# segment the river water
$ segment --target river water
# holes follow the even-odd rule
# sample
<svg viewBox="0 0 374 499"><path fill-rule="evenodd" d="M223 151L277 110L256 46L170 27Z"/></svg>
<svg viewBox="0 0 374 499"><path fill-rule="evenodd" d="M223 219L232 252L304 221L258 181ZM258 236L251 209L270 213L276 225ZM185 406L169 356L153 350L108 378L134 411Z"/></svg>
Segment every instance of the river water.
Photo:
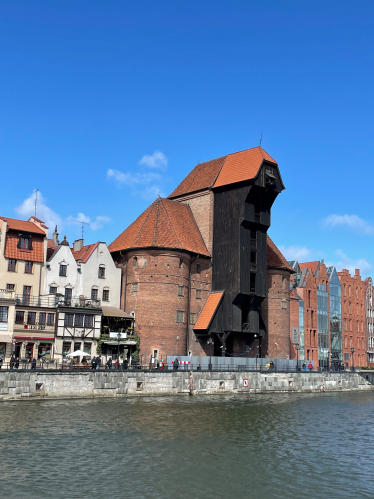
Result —
<svg viewBox="0 0 374 499"><path fill-rule="evenodd" d="M184 499L249 498L260 499L312 497L325 498L374 498L373 452L374 446L374 392L345 392L325 394L290 394L140 398L8 402L0 403L0 495L1 499L120 498Z"/></svg>

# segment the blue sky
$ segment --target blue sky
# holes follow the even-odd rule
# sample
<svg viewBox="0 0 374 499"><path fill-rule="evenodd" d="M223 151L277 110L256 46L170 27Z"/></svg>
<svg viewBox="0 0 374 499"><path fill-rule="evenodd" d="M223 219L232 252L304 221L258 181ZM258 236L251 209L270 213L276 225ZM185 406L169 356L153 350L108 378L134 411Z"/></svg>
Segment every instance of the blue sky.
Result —
<svg viewBox="0 0 374 499"><path fill-rule="evenodd" d="M274 203L270 235L287 257L307 261L321 258L342 268L361 268L363 275L373 274L374 217L372 207L374 141L373 137L374 3L369 1L200 0L187 2L106 0L2 1L0 24L0 96L1 100L0 145L1 184L0 215L27 219L33 212L33 190L40 189L38 215L50 225L58 223L61 236L66 234L70 243L81 234L76 219L91 222L85 233L86 242L101 240L110 243L160 194L168 195L197 163L258 145L262 133L262 146L278 161L286 188Z"/></svg>

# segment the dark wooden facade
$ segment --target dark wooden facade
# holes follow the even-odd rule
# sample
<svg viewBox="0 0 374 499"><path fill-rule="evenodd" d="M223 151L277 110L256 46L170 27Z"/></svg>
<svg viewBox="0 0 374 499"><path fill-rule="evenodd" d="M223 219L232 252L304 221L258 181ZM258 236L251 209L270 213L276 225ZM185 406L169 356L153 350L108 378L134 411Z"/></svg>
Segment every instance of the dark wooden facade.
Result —
<svg viewBox="0 0 374 499"><path fill-rule="evenodd" d="M249 346L257 334L260 339L266 333L260 310L261 303L267 295L267 231L270 226L271 216L271 208L277 196L284 188L278 168L275 164L264 162L256 178L245 183L233 184L214 189L212 291L224 291L224 296L209 328L208 334L215 334L219 341L215 343L215 352L218 353L217 344L221 346L221 351L224 356L226 348L233 344L233 335Z"/></svg>

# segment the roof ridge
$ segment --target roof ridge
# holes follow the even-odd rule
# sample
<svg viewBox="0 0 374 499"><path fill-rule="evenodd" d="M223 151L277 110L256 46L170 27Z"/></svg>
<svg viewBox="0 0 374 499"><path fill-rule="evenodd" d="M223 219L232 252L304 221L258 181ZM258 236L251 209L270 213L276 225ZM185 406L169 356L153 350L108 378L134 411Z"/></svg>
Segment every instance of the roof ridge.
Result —
<svg viewBox="0 0 374 499"><path fill-rule="evenodd" d="M224 159L214 180L210 187L211 190L212 188L216 182L218 178L218 176L219 176L226 161L228 155L224 156ZM221 158L216 158L219 159Z"/></svg>
<svg viewBox="0 0 374 499"><path fill-rule="evenodd" d="M154 206L157 201L157 200L153 202L150 208L149 212L138 233L130 247L135 247L135 244L138 239L142 233L145 225L154 209ZM131 224L132 226L136 221L136 220ZM139 218L141 215L138 217Z"/></svg>
<svg viewBox="0 0 374 499"><path fill-rule="evenodd" d="M172 222L170 218L166 208L163 203L164 199L165 200L167 199L160 198L161 202L161 203L166 214L168 220L173 232L176 239L178 243L180 248L183 248L179 239L177 235ZM175 201L175 203L178 203L178 201ZM169 200L168 201L172 202L173 201Z"/></svg>

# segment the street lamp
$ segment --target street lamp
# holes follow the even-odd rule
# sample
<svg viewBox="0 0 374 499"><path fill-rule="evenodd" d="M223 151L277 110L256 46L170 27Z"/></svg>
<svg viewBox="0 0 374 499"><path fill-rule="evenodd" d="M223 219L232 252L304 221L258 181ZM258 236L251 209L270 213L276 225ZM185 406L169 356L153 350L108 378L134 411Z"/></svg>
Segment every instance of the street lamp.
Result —
<svg viewBox="0 0 374 499"><path fill-rule="evenodd" d="M297 362L296 371L299 371L299 351L300 347L299 343L296 343L295 347L297 354Z"/></svg>
<svg viewBox="0 0 374 499"><path fill-rule="evenodd" d="M354 354L355 350L354 347L351 347L352 360L352 364L351 368L353 372L354 370Z"/></svg>
<svg viewBox="0 0 374 499"><path fill-rule="evenodd" d="M210 345L210 358L208 367L209 371L212 371L211 354L212 352L211 353L213 342L212 338L210 337L207 342L208 345Z"/></svg>
<svg viewBox="0 0 374 499"><path fill-rule="evenodd" d="M121 337L121 332L117 332L118 351L117 352L117 368L119 371L120 367L120 362L119 358L120 360L119 353L119 345Z"/></svg>

